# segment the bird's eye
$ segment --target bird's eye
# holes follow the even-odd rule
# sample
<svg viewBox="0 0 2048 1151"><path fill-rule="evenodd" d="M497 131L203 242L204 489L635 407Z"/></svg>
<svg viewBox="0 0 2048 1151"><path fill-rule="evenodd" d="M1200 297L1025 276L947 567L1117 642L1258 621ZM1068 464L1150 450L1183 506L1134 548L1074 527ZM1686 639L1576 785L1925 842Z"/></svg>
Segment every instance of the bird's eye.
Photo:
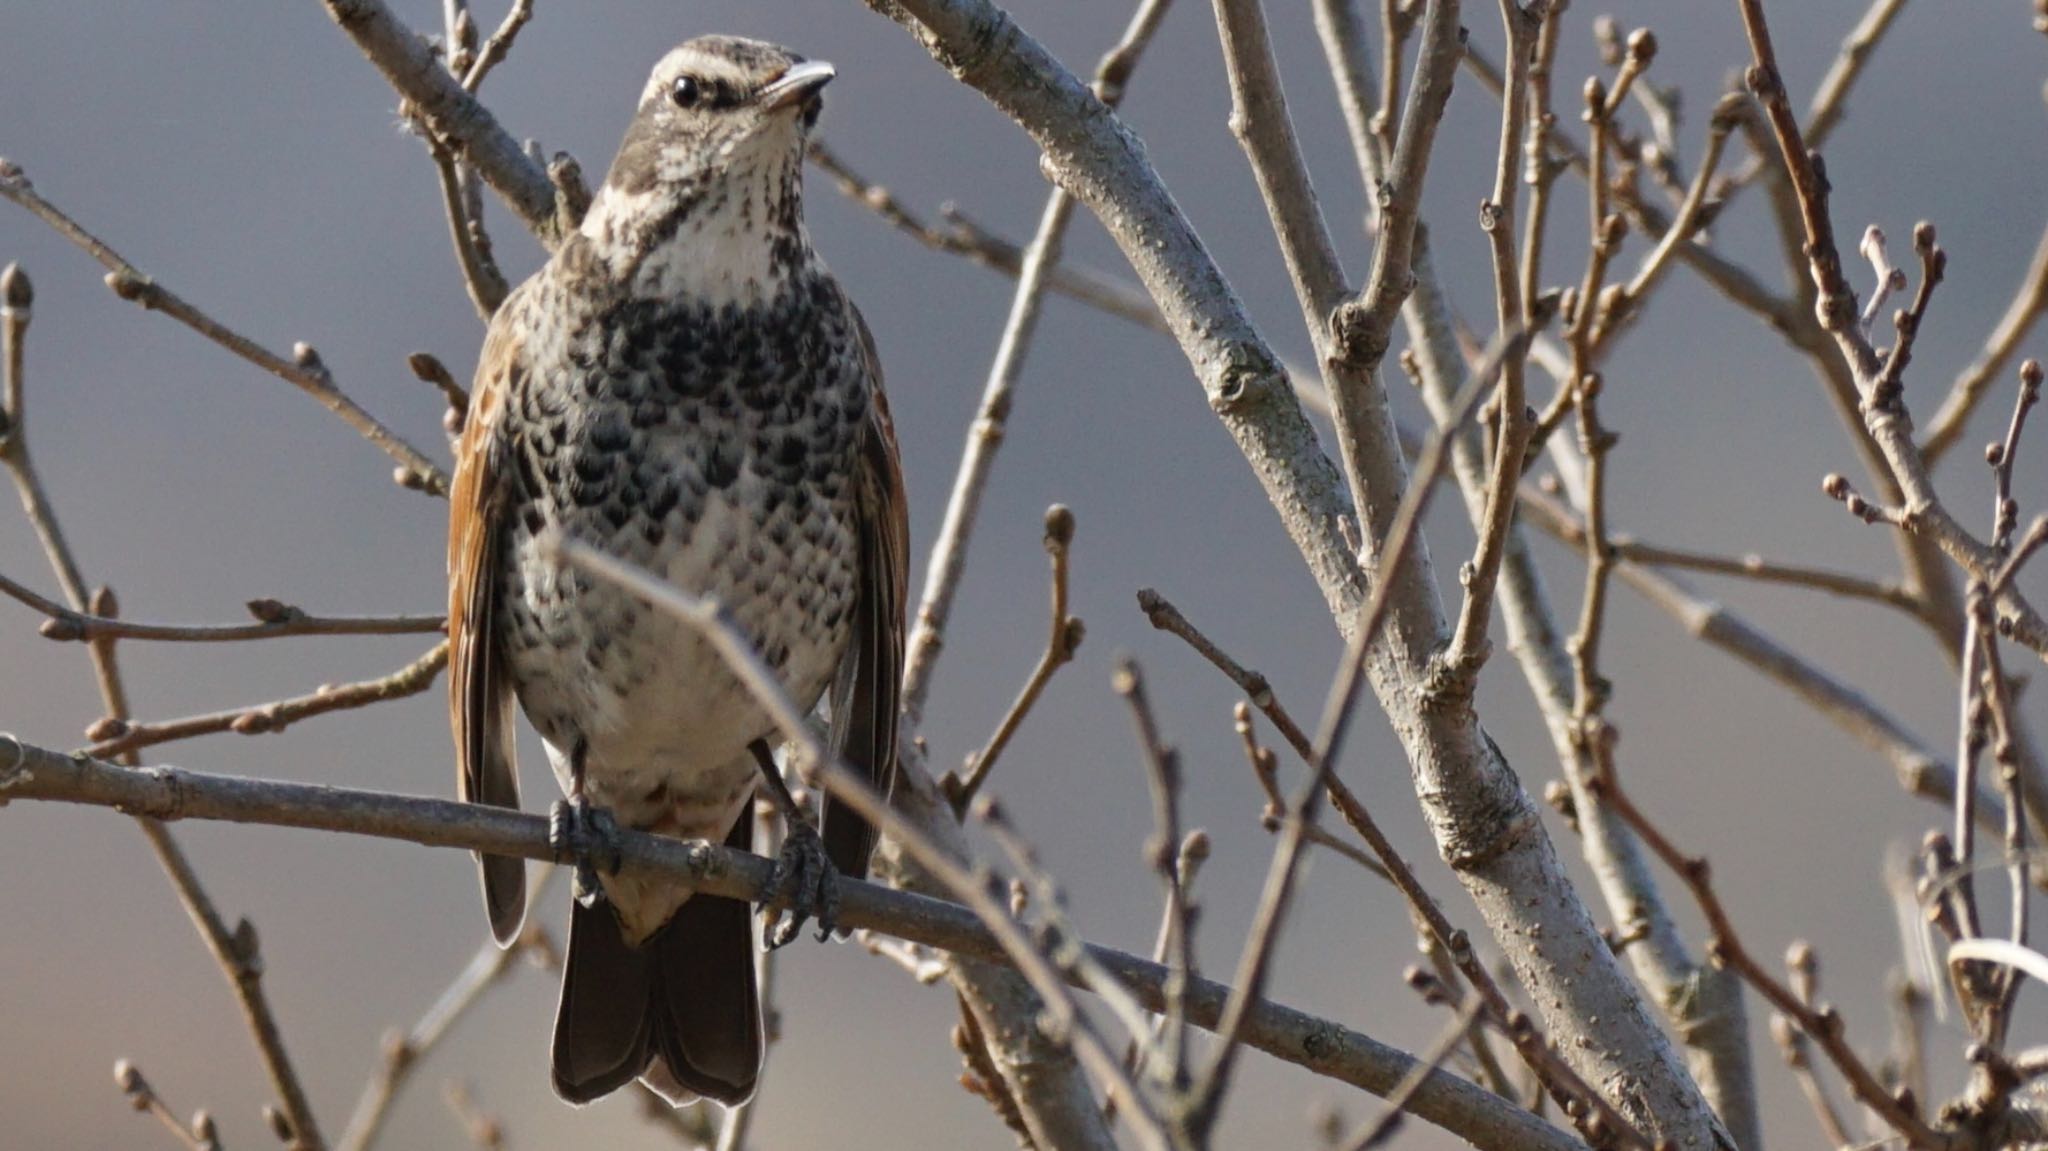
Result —
<svg viewBox="0 0 2048 1151"><path fill-rule="evenodd" d="M673 83L670 92L671 100L677 107L687 109L695 107L703 97L703 87L696 78L688 75L677 76Z"/></svg>

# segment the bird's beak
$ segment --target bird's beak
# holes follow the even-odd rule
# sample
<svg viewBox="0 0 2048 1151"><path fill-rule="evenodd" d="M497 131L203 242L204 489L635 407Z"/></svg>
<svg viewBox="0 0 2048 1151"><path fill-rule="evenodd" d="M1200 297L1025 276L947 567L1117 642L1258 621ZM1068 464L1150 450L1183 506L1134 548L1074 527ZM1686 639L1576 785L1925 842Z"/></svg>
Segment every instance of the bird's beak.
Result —
<svg viewBox="0 0 2048 1151"><path fill-rule="evenodd" d="M807 61L790 68L774 81L762 88L756 96L763 110L774 111L797 105L809 100L835 76L836 72L831 64L821 61Z"/></svg>

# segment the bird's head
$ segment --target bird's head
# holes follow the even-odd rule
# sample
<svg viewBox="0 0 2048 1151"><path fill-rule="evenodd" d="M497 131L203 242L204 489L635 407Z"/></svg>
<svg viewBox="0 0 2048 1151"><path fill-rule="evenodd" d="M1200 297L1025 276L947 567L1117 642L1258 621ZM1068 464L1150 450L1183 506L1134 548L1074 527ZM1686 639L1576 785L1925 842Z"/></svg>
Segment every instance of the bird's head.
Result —
<svg viewBox="0 0 2048 1151"><path fill-rule="evenodd" d="M606 179L607 188L633 197L659 191L676 196L716 194L718 185L791 180L797 175L807 139L822 107L821 90L835 75L831 65L810 60L773 44L730 36L704 36L686 42L666 54L653 70L642 93L636 114Z"/></svg>
<svg viewBox="0 0 2048 1151"><path fill-rule="evenodd" d="M690 293L704 299L753 299L776 292L810 255L801 212L802 167L807 140L822 108L821 90L834 76L833 68L769 43L727 36L703 36L674 48L654 67L619 152L581 229L603 259L631 277L640 290L665 295Z"/></svg>

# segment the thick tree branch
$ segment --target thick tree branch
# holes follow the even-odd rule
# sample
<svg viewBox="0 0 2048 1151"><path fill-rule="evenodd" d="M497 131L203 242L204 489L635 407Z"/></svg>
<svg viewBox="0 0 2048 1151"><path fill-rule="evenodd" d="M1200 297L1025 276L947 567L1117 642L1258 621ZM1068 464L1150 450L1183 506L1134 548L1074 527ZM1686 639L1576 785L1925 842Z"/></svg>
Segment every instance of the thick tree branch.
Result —
<svg viewBox="0 0 2048 1151"><path fill-rule="evenodd" d="M425 40L397 18L381 0L322 0L329 15L436 135L455 146L462 160L481 175L540 240L550 246L575 225L558 204L572 200L542 164L529 155L463 83L447 69Z"/></svg>
<svg viewBox="0 0 2048 1151"><path fill-rule="evenodd" d="M867 0L871 6L903 24L951 74L982 93L1023 127L1046 154L1049 174L1100 218L1157 304L1162 317L1195 371L1210 404L1249 461L1332 609L1347 626L1363 595L1364 583L1336 525L1353 510L1337 470L1322 452L1280 363L1151 165L1138 138L1048 51L988 0Z"/></svg>
<svg viewBox="0 0 2048 1151"><path fill-rule="evenodd" d="M1694 960L1664 899L1648 859L1633 836L1587 787L1597 768L1574 717L1572 667L1565 640L1519 520L1508 531L1500 576L1500 606L1513 654L1543 716L1575 804L1581 849L1617 928L1635 939L1624 955L1687 1048L1693 1074L1740 1148L1757 1144L1760 1130L1742 998L1735 980ZM1466 378L1447 304L1426 247L1417 255L1418 286L1404 312L1428 404L1439 421L1449 418L1451 392ZM1456 474L1474 524L1488 512L1493 459L1480 438L1469 434L1456 441ZM1529 515L1534 488L1524 483L1518 501L1519 517Z"/></svg>
<svg viewBox="0 0 2048 1151"><path fill-rule="evenodd" d="M947 69L1017 120L1045 151L1049 170L1099 217L1153 294L1219 415L1260 478L1345 632L1356 630L1364 580L1336 525L1350 509L1337 475L1320 451L1275 359L1146 160L1136 138L1039 44L986 0L874 0L884 12L906 25ZM1629 1118L1686 1149L1725 1145L1725 1136L1580 903L1531 803L1467 704L1442 705L1429 677L1430 657L1441 643L1445 626L1426 557L1418 553L1405 568L1377 573L1400 587L1385 639L1366 669L1376 694L1405 743L1433 834L1544 1014L1544 1027L1586 1081L1606 1085L1631 1083L1640 1089L1620 1105ZM1407 479L1398 440L1382 397L1353 458L1370 466L1374 504L1359 510L1362 535L1371 548L1384 539Z"/></svg>

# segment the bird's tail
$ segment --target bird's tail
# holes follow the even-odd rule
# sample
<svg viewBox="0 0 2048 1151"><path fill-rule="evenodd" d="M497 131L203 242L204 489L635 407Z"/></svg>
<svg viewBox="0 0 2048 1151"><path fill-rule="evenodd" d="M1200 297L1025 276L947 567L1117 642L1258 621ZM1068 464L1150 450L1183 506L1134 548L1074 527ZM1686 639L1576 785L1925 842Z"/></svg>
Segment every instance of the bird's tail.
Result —
<svg viewBox="0 0 2048 1151"><path fill-rule="evenodd" d="M553 1044L552 1071L555 1090L566 1102L589 1103L640 1077L676 1106L699 1096L732 1106L746 1101L754 1092L762 1060L763 1042L754 965L754 946L748 904L701 895L685 902L666 925L639 948L626 942L611 907L574 905ZM750 836L750 820L742 818L732 838L743 851Z"/></svg>

